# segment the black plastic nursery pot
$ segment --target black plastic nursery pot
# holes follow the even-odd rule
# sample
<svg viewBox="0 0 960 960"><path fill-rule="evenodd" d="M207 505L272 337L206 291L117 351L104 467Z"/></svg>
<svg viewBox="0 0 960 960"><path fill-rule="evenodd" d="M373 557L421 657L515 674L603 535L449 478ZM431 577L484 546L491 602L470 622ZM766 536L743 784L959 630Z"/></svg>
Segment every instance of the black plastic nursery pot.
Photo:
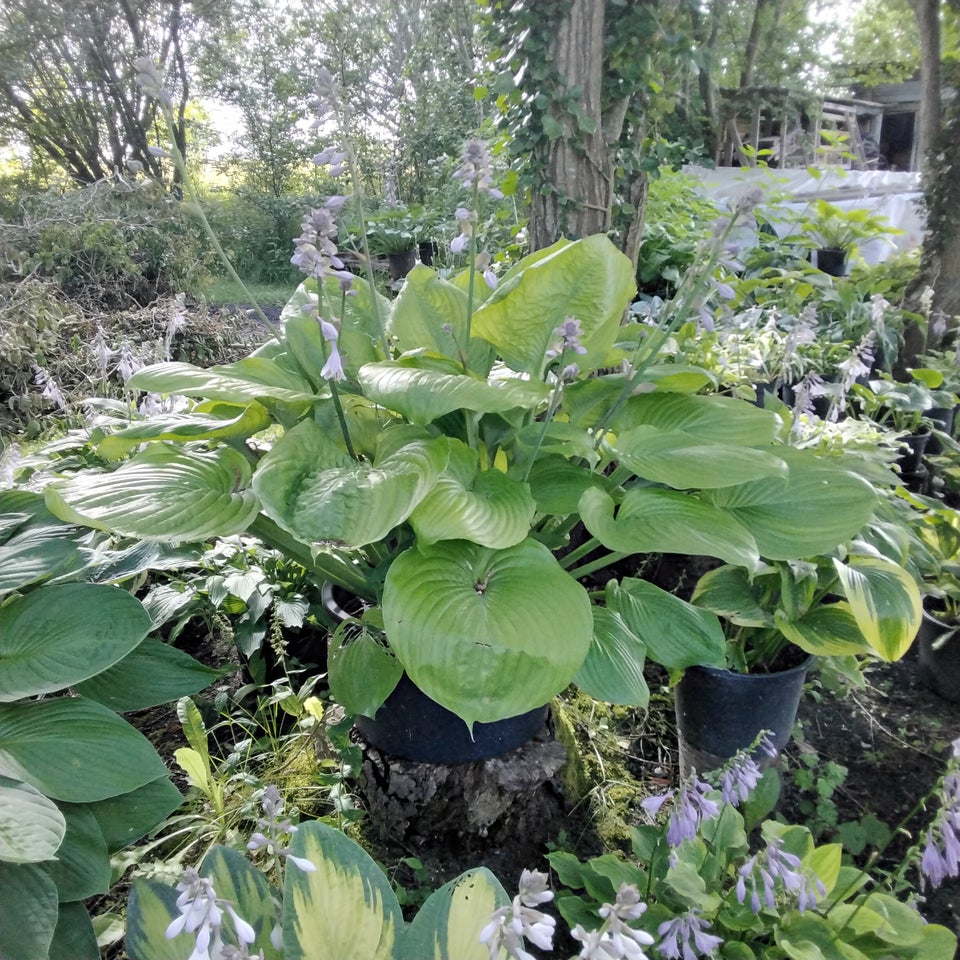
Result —
<svg viewBox="0 0 960 960"><path fill-rule="evenodd" d="M822 248L815 251L816 261L816 265L819 270L832 276L841 277L845 275L847 263L847 254L844 250L827 248Z"/></svg>
<svg viewBox="0 0 960 960"><path fill-rule="evenodd" d="M923 457L931 437L930 430L917 432L903 437L901 441L907 448L897 460L902 474L916 474L923 468Z"/></svg>
<svg viewBox="0 0 960 960"><path fill-rule="evenodd" d="M392 253L388 254L389 273L392 280L398 280L404 278L414 268L416 261L416 251L412 246L409 250L397 253Z"/></svg>
<svg viewBox="0 0 960 960"><path fill-rule="evenodd" d="M815 658L809 657L798 665L780 672L744 674L706 666L695 666L687 669L675 689L675 707L679 739L681 774L686 777L692 770L705 772L719 768L740 750L749 747L763 730L771 731L774 744L779 751L789 742L798 709L806 674Z"/></svg>
<svg viewBox="0 0 960 960"><path fill-rule="evenodd" d="M938 696L955 703L960 703L960 634L957 623L941 621L924 610L922 622L917 638L917 646L921 677L925 685Z"/></svg>

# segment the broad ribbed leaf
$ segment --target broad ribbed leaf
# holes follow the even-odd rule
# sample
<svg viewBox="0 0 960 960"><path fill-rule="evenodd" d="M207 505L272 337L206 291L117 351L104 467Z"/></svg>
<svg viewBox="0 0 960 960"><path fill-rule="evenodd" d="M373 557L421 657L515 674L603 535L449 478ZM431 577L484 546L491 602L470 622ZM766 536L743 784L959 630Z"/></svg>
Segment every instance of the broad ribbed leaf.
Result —
<svg viewBox="0 0 960 960"><path fill-rule="evenodd" d="M705 608L737 625L749 627L769 627L774 625L772 612L760 604L763 592L758 584L751 582L748 571L744 567L725 566L708 572L701 577L696 586L691 599L694 604Z"/></svg>
<svg viewBox="0 0 960 960"><path fill-rule="evenodd" d="M111 852L133 844L180 806L184 799L164 771L164 775L130 792L87 805L97 819L102 834Z"/></svg>
<svg viewBox="0 0 960 960"><path fill-rule="evenodd" d="M834 565L843 586L843 590L859 628L870 647L884 660L893 661L900 659L909 648L919 629L922 617L922 599L915 581L903 568L879 557L851 557L848 564L834 559Z"/></svg>
<svg viewBox="0 0 960 960"><path fill-rule="evenodd" d="M536 507L528 484L512 480L496 469L478 471L478 454L463 443L452 440L449 444L450 453L447 465L434 487L411 514L410 522L421 544L429 544L440 540L463 539L496 549L516 545L527 537Z"/></svg>
<svg viewBox="0 0 960 960"><path fill-rule="evenodd" d="M593 631L591 606L585 590L564 571L547 548L531 539L505 550L494 550L464 541L445 541L424 549L411 548L396 559L388 571L384 589L383 610L388 641L415 684L430 697L458 715L469 725L508 718L543 705L568 684L587 655Z"/></svg>
<svg viewBox="0 0 960 960"><path fill-rule="evenodd" d="M656 488L634 488L628 491L615 517L613 499L602 489L594 487L585 491L580 500L580 511L585 526L606 548L623 553L669 552L716 557L732 564L752 567L758 558L757 547L746 527L724 512L690 494Z"/></svg>
<svg viewBox="0 0 960 960"><path fill-rule="evenodd" d="M402 666L385 644L382 632L376 632L370 627L355 621L346 621L338 626L330 645L328 665L330 692L335 701L348 712L373 717L395 687L403 672Z"/></svg>
<svg viewBox="0 0 960 960"><path fill-rule="evenodd" d="M87 806L65 803L61 808L66 820L67 829L63 842L57 851L56 860L44 865L44 869L57 885L59 900L64 901L78 901L109 891L111 880L110 859L105 841L95 817Z"/></svg>
<svg viewBox="0 0 960 960"><path fill-rule="evenodd" d="M101 956L93 923L88 912L83 903L60 903L54 937L50 947L49 960L100 960Z"/></svg>
<svg viewBox="0 0 960 960"><path fill-rule="evenodd" d="M73 478L46 487L47 503L54 513L66 519L141 539L183 542L230 535L244 531L256 516L259 506L249 484L251 469L245 457L237 451L227 447L208 452L190 451L165 444L156 444L113 472L82 471Z"/></svg>
<svg viewBox="0 0 960 960"><path fill-rule="evenodd" d="M394 303L390 317L389 332L396 341L401 352L425 349L439 353L456 360L460 358L460 350L466 339L467 294L452 283L439 277L428 267L418 264L408 273L405 283Z"/></svg>
<svg viewBox="0 0 960 960"><path fill-rule="evenodd" d="M726 443L710 443L679 430L662 430L645 424L625 432L609 445L613 456L639 476L678 489L732 486L763 477L787 477L788 469L785 462L767 451Z"/></svg>
<svg viewBox="0 0 960 960"><path fill-rule="evenodd" d="M65 835L66 823L64 816L55 804L34 787L21 781L0 776L0 861L11 863L27 863L44 861L54 857Z"/></svg>
<svg viewBox="0 0 960 960"><path fill-rule="evenodd" d="M0 703L57 691L93 676L121 660L141 642L151 628L150 618L137 599L119 588L86 583L70 583L48 586L13 599L0 609Z"/></svg>
<svg viewBox="0 0 960 960"><path fill-rule="evenodd" d="M15 533L4 543L0 543L0 594L12 591L49 578L63 570L78 556L78 546L75 540L78 528L72 525L56 523L52 516L50 525L26 525Z"/></svg>
<svg viewBox="0 0 960 960"><path fill-rule="evenodd" d="M604 702L646 708L649 701L649 689L646 683L643 670L646 653L645 645L616 612L601 606L593 606L594 634L586 659L574 678L574 682L589 696Z"/></svg>
<svg viewBox="0 0 960 960"><path fill-rule="evenodd" d="M315 872L304 872L294 867L286 868L283 904L283 955L288 960L392 960L396 940L403 927L402 915L395 895L383 872L362 848L340 831L317 821L300 824L291 844L292 854L308 860L318 868Z"/></svg>
<svg viewBox="0 0 960 960"><path fill-rule="evenodd" d="M547 350L558 340L555 330L568 318L578 319L582 332L581 343L587 354L569 357L565 362L576 361L582 371L592 370L603 364L616 336L623 313L635 289L634 272L629 260L604 235L596 234L555 249L508 275L493 294L474 313L471 333L493 344L506 364L515 370L541 376Z"/></svg>
<svg viewBox="0 0 960 960"><path fill-rule="evenodd" d="M644 424L669 432L679 431L712 444L761 447L773 443L777 438L781 424L780 418L770 411L764 410L744 401L715 395L690 395L678 393L656 392L633 396L614 422L614 429L624 431Z"/></svg>
<svg viewBox="0 0 960 960"><path fill-rule="evenodd" d="M610 584L607 589L607 607L620 616L625 624L645 645L650 659L669 669L681 669L696 665L725 667L725 638L719 622L712 613L699 609L650 583L632 578L626 578L619 584Z"/></svg>
<svg viewBox="0 0 960 960"><path fill-rule="evenodd" d="M115 431L104 439L98 446L98 452L110 459L117 459L143 442L167 440L183 442L200 440L246 438L266 428L271 422L270 416L261 404L255 402L243 407L233 404L215 404L209 413L195 412L189 415L175 415L145 419Z"/></svg>
<svg viewBox="0 0 960 960"><path fill-rule="evenodd" d="M56 886L37 864L11 864L0 861L0 888L3 892L3 903L0 912L0 956L5 960L47 960L58 916L58 900Z"/></svg>
<svg viewBox="0 0 960 960"><path fill-rule="evenodd" d="M775 611L775 624L788 640L808 653L819 656L838 656L861 655L868 652L868 646L847 603L838 602L816 607L797 620L791 620L781 611Z"/></svg>
<svg viewBox="0 0 960 960"><path fill-rule="evenodd" d="M285 434L258 466L253 483L267 515L301 540L335 542L357 547L381 540L392 529L404 521L433 486L447 459L447 444L443 438L406 444L373 466L349 460L311 421L304 421Z"/></svg>
<svg viewBox="0 0 960 960"><path fill-rule="evenodd" d="M125 793L167 774L166 768L149 741L132 726L102 705L78 697L0 705L0 774L31 783L49 797L72 802L90 802Z"/></svg>
<svg viewBox="0 0 960 960"><path fill-rule="evenodd" d="M165 394L177 394L242 404L266 398L289 402L313 401L317 397L310 383L301 376L285 369L274 360L266 357L250 357L232 364L214 366L208 369L180 362L149 365L136 372L127 382L128 389Z"/></svg>
<svg viewBox="0 0 960 960"><path fill-rule="evenodd" d="M137 710L174 701L203 689L225 675L238 670L239 666L216 669L208 667L182 651L162 641L147 638L112 667L75 686L78 693L103 704L120 713Z"/></svg>
<svg viewBox="0 0 960 960"><path fill-rule="evenodd" d="M402 360L368 364L361 369L359 377L364 393L369 399L401 414L413 423L424 425L448 413L458 410L468 410L480 413L502 413L519 408L535 411L547 398L549 390L544 383L510 379L484 381L471 376L415 367Z"/></svg>
<svg viewBox="0 0 960 960"><path fill-rule="evenodd" d="M480 942L479 935L494 912L510 903L510 899L497 879L488 869L481 867L466 872L434 891L424 903L413 920L404 930L395 954L395 960L489 960L490 954L487 945Z"/></svg>
<svg viewBox="0 0 960 960"><path fill-rule="evenodd" d="M603 482L603 476L595 473L583 466L559 456L548 456L537 459L531 469L528 481L538 509L542 514L567 515L577 513L580 499L585 490L592 486L600 486Z"/></svg>

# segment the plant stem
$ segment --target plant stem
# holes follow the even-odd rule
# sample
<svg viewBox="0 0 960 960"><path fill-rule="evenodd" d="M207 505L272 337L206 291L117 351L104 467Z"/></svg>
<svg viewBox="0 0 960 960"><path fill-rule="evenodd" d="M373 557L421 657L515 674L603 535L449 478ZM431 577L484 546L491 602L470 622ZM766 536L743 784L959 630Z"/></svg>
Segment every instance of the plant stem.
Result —
<svg viewBox="0 0 960 960"><path fill-rule="evenodd" d="M569 575L575 579L580 579L597 570L603 569L633 554L629 553L619 552L610 552L604 556L568 571Z"/></svg>
<svg viewBox="0 0 960 960"><path fill-rule="evenodd" d="M562 567L568 568L587 555L601 546L600 540L592 536L591 538L561 558L559 562Z"/></svg>

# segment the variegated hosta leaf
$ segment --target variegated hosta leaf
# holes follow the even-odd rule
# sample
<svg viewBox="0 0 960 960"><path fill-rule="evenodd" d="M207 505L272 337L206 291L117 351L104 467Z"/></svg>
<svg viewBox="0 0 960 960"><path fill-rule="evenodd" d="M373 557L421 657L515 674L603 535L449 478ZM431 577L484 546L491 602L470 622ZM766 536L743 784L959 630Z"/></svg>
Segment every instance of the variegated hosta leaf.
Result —
<svg viewBox="0 0 960 960"><path fill-rule="evenodd" d="M536 508L528 484L511 479L496 469L479 471L477 453L459 441L451 440L449 462L433 488L411 514L410 521L420 544L429 544L440 540L463 539L494 548L503 548L518 544L527 537Z"/></svg>
<svg viewBox="0 0 960 960"><path fill-rule="evenodd" d="M210 452L187 450L163 443L152 446L113 472L82 471L70 479L48 486L45 490L49 509L63 519L113 531L122 535L141 539L186 542L239 533L246 529L260 510L255 495L249 487L251 468L245 456L228 446Z"/></svg>
<svg viewBox="0 0 960 960"><path fill-rule="evenodd" d="M778 629L788 640L808 653L819 656L836 656L863 655L869 649L847 603L837 602L814 608L797 620L791 620L781 611L775 611L775 622Z"/></svg>
<svg viewBox="0 0 960 960"><path fill-rule="evenodd" d="M108 435L98 446L98 452L109 459L117 459L142 442L168 440L182 442L213 439L227 440L233 438L246 438L266 428L271 422L270 416L262 405L255 402L243 407L233 404L211 404L204 410L195 411L189 415L180 415L151 418L133 423Z"/></svg>
<svg viewBox="0 0 960 960"><path fill-rule="evenodd" d="M490 960L489 948L478 937L495 912L509 903L510 899L498 880L488 869L481 867L467 871L436 890L424 903L413 920L404 930L395 954L395 960Z"/></svg>
<svg viewBox="0 0 960 960"><path fill-rule="evenodd" d="M427 695L462 718L469 725L511 717L543 705L568 684L587 655L593 631L592 610L586 591L561 568L548 549L536 541L526 540L518 545L497 551L464 541L444 541L430 547L408 549L395 560L387 574L383 598L384 621L388 640L414 683Z"/></svg>
<svg viewBox="0 0 960 960"><path fill-rule="evenodd" d="M613 499L603 490L593 487L584 491L579 504L584 526L608 549L624 553L667 552L716 557L732 564L752 567L758 558L757 547L748 529L726 513L690 494L656 488L633 488L627 491L615 517Z"/></svg>
<svg viewBox="0 0 960 960"><path fill-rule="evenodd" d="M53 858L65 835L66 823L63 814L53 802L28 783L0 776L0 861L11 863L41 862Z"/></svg>
<svg viewBox="0 0 960 960"><path fill-rule="evenodd" d="M47 586L14 598L0 609L0 702L8 702L57 691L94 676L115 664L137 647L151 629L151 620L140 602L126 591L110 586L87 583L68 583Z"/></svg>
<svg viewBox="0 0 960 960"><path fill-rule="evenodd" d="M752 627L773 627L773 613L762 605L763 591L759 584L751 580L747 569L735 566L724 566L703 575L698 582L691 599L694 604L705 608L737 625Z"/></svg>
<svg viewBox="0 0 960 960"><path fill-rule="evenodd" d="M613 457L642 478L680 489L732 486L763 477L786 477L788 470L786 463L769 452L742 445L709 442L680 430L663 430L647 424L624 432L610 444Z"/></svg>
<svg viewBox="0 0 960 960"><path fill-rule="evenodd" d="M125 948L131 960L183 960L190 955L196 945L196 933L182 931L172 938L167 939L166 932L171 922L180 915L176 903L179 893L174 887L149 879L137 878L131 890L127 908Z"/></svg>
<svg viewBox="0 0 960 960"><path fill-rule="evenodd" d="M365 395L371 400L399 413L415 424L425 425L447 413L459 410L467 410L479 413L503 413L515 409L535 410L545 401L550 391L544 383L510 379L484 381L468 375L412 366L411 359L367 364L360 370L359 379Z"/></svg>
<svg viewBox="0 0 960 960"><path fill-rule="evenodd" d="M626 624L620 615L604 606L593 606L594 634L586 659L573 680L583 692L597 700L614 704L646 707L649 701L649 691L643 672L646 653L646 645Z"/></svg>
<svg viewBox="0 0 960 960"><path fill-rule="evenodd" d="M546 353L558 339L555 330L568 318L578 319L582 332L581 343L587 354L568 357L564 362L576 361L584 373L604 363L616 337L622 315L635 289L635 276L629 261L604 234L596 234L571 243L564 242L524 260L508 273L493 294L475 312L472 323L472 334L493 344L509 368L540 377Z"/></svg>
<svg viewBox="0 0 960 960"><path fill-rule="evenodd" d="M316 821L301 823L290 844L292 854L310 861L317 869L313 872L305 872L291 865L286 868L283 904L283 957L291 960L393 960L395 944L403 926L402 914L394 892L382 871L363 849L339 830Z"/></svg>
<svg viewBox="0 0 960 960"><path fill-rule="evenodd" d="M606 604L645 645L650 659L669 669L682 669L693 665L724 666L726 641L719 621L712 613L697 608L677 597L648 582L626 577L620 584L613 583L607 587Z"/></svg>
<svg viewBox="0 0 960 960"><path fill-rule="evenodd" d="M444 438L408 443L373 465L353 461L334 444L315 423L304 421L286 433L261 462L254 476L253 485L267 515L288 531L304 541L326 541L357 547L378 541L407 518L433 486L447 459L447 442Z"/></svg>
<svg viewBox="0 0 960 960"><path fill-rule="evenodd" d="M765 447L776 440L781 424L780 418L774 413L737 399L713 395L692 395L677 393L655 392L633 396L614 420L614 430L625 431L645 424L668 432L681 431L711 444L756 447Z"/></svg>
<svg viewBox="0 0 960 960"><path fill-rule="evenodd" d="M919 629L922 616L922 599L915 581L902 567L880 557L851 557L849 563L833 561L852 613L863 636L872 649L884 660L893 661L900 659L909 648Z"/></svg>
<svg viewBox="0 0 960 960"><path fill-rule="evenodd" d="M316 400L316 391L303 376L285 369L273 359L266 357L250 357L232 364L215 366L206 369L182 362L153 364L138 371L126 382L129 389L165 394L176 394L237 403L245 403L266 398L295 403Z"/></svg>

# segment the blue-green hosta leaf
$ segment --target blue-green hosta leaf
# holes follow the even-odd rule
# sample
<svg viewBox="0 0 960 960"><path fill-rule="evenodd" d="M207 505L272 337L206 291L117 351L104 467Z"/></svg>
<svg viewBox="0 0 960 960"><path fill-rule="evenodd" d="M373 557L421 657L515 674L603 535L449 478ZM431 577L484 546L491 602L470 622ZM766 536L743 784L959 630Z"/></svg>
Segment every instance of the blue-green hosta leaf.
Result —
<svg viewBox="0 0 960 960"><path fill-rule="evenodd" d="M227 440L237 438L247 438L269 426L271 419L265 408L261 404L254 402L242 407L234 404L212 404L208 413L197 412L187 415L174 415L137 421L108 435L98 446L98 452L109 459L118 459L143 442L167 440L182 442L214 439Z"/></svg>
<svg viewBox="0 0 960 960"><path fill-rule="evenodd" d="M725 512L691 494L656 488L633 488L628 490L614 518L614 500L603 489L592 487L585 491L580 500L580 512L586 528L609 549L624 553L667 552L716 557L732 564L752 567L758 558L757 546L747 528Z"/></svg>
<svg viewBox="0 0 960 960"><path fill-rule="evenodd" d="M512 369L540 377L547 352L558 338L555 331L566 319L572 317L579 321L586 354L572 357L584 372L595 369L604 363L616 336L623 313L635 290L634 272L629 261L606 236L598 234L555 248L509 272L493 294L474 313L471 333L493 344L506 364Z"/></svg>
<svg viewBox="0 0 960 960"><path fill-rule="evenodd" d="M35 863L53 858L65 835L66 821L56 804L31 785L18 780L0 776L0 861L11 863Z"/></svg>
<svg viewBox="0 0 960 960"><path fill-rule="evenodd" d="M695 665L725 667L725 638L720 623L712 613L699 609L650 583L632 578L625 578L620 584L612 583L607 587L606 606L620 616L625 624L645 645L650 659L669 669L681 669Z"/></svg>
<svg viewBox="0 0 960 960"><path fill-rule="evenodd" d="M859 628L870 647L884 660L893 661L900 659L909 648L919 629L922 616L922 599L915 581L903 568L885 559L877 557L851 557L848 564L834 559L834 565L843 586L843 590Z"/></svg>
<svg viewBox="0 0 960 960"><path fill-rule="evenodd" d="M396 951L394 960L489 960L489 948L478 939L492 914L509 903L510 899L497 879L488 869L481 867L463 873L434 892L424 903L413 920L404 930Z"/></svg>
<svg viewBox="0 0 960 960"><path fill-rule="evenodd" d="M70 802L91 802L126 793L167 774L166 768L149 741L133 727L106 707L79 697L71 697L0 705L0 775L31 783L49 797Z"/></svg>
<svg viewBox="0 0 960 960"><path fill-rule="evenodd" d="M48 486L45 491L49 508L62 518L142 539L179 542L197 541L218 536L227 536L244 531L259 511L259 505L249 485L251 469L245 457L236 450L226 447L208 452L186 450L166 444L156 444L112 472L83 471L70 479Z"/></svg>
<svg viewBox="0 0 960 960"><path fill-rule="evenodd" d="M110 860L106 843L95 817L88 807L84 805L64 803L60 807L66 819L66 835L56 854L56 860L45 864L43 868L57 885L60 902L79 901L98 894L106 893L110 889L111 877Z"/></svg>
<svg viewBox="0 0 960 960"><path fill-rule="evenodd" d="M85 583L69 583L47 586L11 600L0 609L0 703L57 691L91 677L118 662L137 646L151 629L150 619L140 602L130 594L116 587Z"/></svg>
<svg viewBox="0 0 960 960"><path fill-rule="evenodd" d="M413 682L426 694L470 724L507 718L541 706L568 684L587 655L593 631L592 610L586 591L561 568L547 548L531 539L516 546L497 551L464 541L445 541L423 549L411 548L399 556L388 570L383 595L384 622L388 640Z"/></svg>
<svg viewBox="0 0 960 960"><path fill-rule="evenodd" d="M127 910L125 948L131 960L183 960L191 955L196 945L196 933L181 932L169 940L165 934L171 922L181 914L176 905L179 894L173 887L150 879L137 878L131 889Z"/></svg>
<svg viewBox="0 0 960 960"><path fill-rule="evenodd" d="M848 604L840 602L815 607L798 619L792 620L781 611L775 611L774 617L776 626L788 640L808 653L819 656L856 656L867 653L869 649Z"/></svg>
<svg viewBox="0 0 960 960"><path fill-rule="evenodd" d="M569 515L577 512L580 499L585 490L593 486L602 486L603 477L579 464L554 455L538 458L533 465L529 474L528 481L538 509L542 514L561 515Z"/></svg>
<svg viewBox="0 0 960 960"><path fill-rule="evenodd" d="M645 424L667 432L679 431L712 444L761 447L773 443L777 438L781 425L780 419L776 414L740 400L714 395L690 395L678 393L655 392L632 397L614 421L614 430L625 431Z"/></svg>
<svg viewBox="0 0 960 960"><path fill-rule="evenodd" d="M254 477L254 488L261 500L264 512L282 527L302 540L335 542L357 547L380 540L392 529L404 521L433 486L447 459L447 444L444 439L410 442L373 465L351 461L311 421L305 421L286 433L261 462Z"/></svg>
<svg viewBox="0 0 960 960"><path fill-rule="evenodd" d="M133 844L180 806L184 799L168 777L165 770L165 774L131 791L87 805L96 818L108 847L111 852Z"/></svg>
<svg viewBox="0 0 960 960"><path fill-rule="evenodd" d="M206 369L182 362L162 363L147 366L136 372L127 382L128 389L165 394L177 394L243 404L266 398L293 403L314 401L317 395L311 384L302 376L286 369L269 357L250 357L227 365L219 365Z"/></svg>
<svg viewBox="0 0 960 960"><path fill-rule="evenodd" d="M340 831L315 820L300 825L290 845L293 855L307 859L318 868L314 873L288 867L285 873L283 928L284 958L290 960L393 960L396 941L403 927L402 915L395 895L383 872L362 848Z"/></svg>
<svg viewBox="0 0 960 960"><path fill-rule="evenodd" d="M547 398L550 390L544 383L511 379L484 381L468 375L410 366L411 361L400 360L368 364L361 369L359 379L365 395L371 400L399 413L415 424L424 425L448 413L459 410L468 410L480 413L505 413L514 409L536 410Z"/></svg>
<svg viewBox="0 0 960 960"><path fill-rule="evenodd" d="M85 681L74 685L77 692L84 696L102 703L118 713L123 713L171 702L200 691L222 677L239 669L239 665L218 669L209 667L169 644L156 639L149 638L144 640L119 662Z"/></svg>
<svg viewBox="0 0 960 960"><path fill-rule="evenodd" d="M622 433L609 445L614 457L640 477L679 489L732 486L763 477L787 477L787 463L767 451L728 443L712 443L679 430L664 430L648 425L642 425Z"/></svg>
<svg viewBox="0 0 960 960"><path fill-rule="evenodd" d="M478 471L478 454L460 441L450 440L448 464L433 488L410 515L410 522L420 543L429 544L442 540L463 539L496 549L516 545L527 537L536 507L528 485L509 478L497 469Z"/></svg>
<svg viewBox="0 0 960 960"><path fill-rule="evenodd" d="M3 892L3 908L0 912L0 957L11 960L48 957L58 917L58 899L56 886L37 864L11 864L0 860L0 888Z"/></svg>
<svg viewBox="0 0 960 960"><path fill-rule="evenodd" d="M771 611L762 605L763 591L759 584L751 580L748 571L743 567L725 566L708 572L701 577L696 586L691 599L694 604L705 608L737 625L749 627L772 627L774 623Z"/></svg>
<svg viewBox="0 0 960 960"><path fill-rule="evenodd" d="M49 525L25 525L0 546L0 595L50 578L68 568L78 558L77 526L58 523L52 518Z"/></svg>
<svg viewBox="0 0 960 960"><path fill-rule="evenodd" d="M644 643L626 624L619 614L603 606L593 606L594 634L586 659L574 678L574 682L589 696L604 702L646 708L649 701L649 691L643 672L646 650Z"/></svg>
<svg viewBox="0 0 960 960"><path fill-rule="evenodd" d="M50 947L49 960L100 960L101 956L93 923L88 912L83 903L62 903L59 907L57 923L53 940Z"/></svg>

